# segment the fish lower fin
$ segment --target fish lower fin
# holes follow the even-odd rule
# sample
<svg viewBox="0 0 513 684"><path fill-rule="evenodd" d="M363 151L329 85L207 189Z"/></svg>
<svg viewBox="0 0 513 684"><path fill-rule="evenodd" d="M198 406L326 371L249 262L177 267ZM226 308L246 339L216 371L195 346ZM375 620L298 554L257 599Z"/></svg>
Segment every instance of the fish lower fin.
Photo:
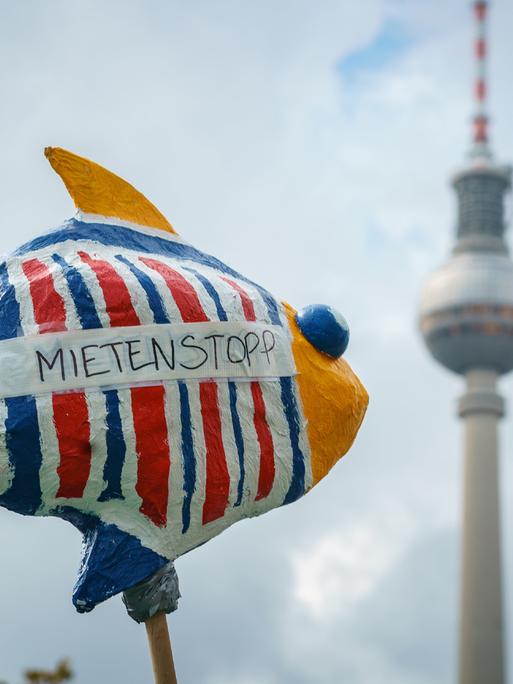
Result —
<svg viewBox="0 0 513 684"><path fill-rule="evenodd" d="M100 522L84 531L83 554L78 578L74 588L72 600L78 612L89 612L99 603L146 579L170 561L153 551L143 546L137 538L121 530L115 525Z"/></svg>

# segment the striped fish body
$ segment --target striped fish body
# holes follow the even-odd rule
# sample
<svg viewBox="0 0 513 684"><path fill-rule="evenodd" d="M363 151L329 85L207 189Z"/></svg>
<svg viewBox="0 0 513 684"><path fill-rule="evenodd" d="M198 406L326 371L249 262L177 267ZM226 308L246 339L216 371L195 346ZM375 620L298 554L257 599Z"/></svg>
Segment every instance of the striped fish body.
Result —
<svg viewBox="0 0 513 684"><path fill-rule="evenodd" d="M73 522L85 535L84 559L72 600L81 612L148 577L163 565L211 538L235 522L296 500L328 471L336 458L317 447L319 425L310 426L312 400L304 385L312 365L327 363L333 392L352 391L339 416L358 414L348 432L355 433L363 417L367 394L346 366L335 368L300 335L292 312L265 290L211 256L193 248L174 233L128 221L117 212L107 218L83 213L17 249L0 266L0 368L2 377L0 407L0 505L22 514L59 516ZM346 451L353 435L334 447L336 452Z"/></svg>

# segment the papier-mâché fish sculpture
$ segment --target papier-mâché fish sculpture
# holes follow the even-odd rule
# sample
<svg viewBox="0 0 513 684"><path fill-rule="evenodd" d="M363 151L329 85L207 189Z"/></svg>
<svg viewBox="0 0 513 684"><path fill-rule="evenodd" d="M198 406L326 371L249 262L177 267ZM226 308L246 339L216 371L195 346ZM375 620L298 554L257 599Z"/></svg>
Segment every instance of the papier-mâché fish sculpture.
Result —
<svg viewBox="0 0 513 684"><path fill-rule="evenodd" d="M46 156L65 184L78 210L76 217L18 248L0 264L0 505L24 515L53 515L69 520L84 533L84 557L72 600L79 611L89 611L99 602L144 580L167 563L216 535L236 521L297 500L323 478L352 443L363 418L368 400L366 391L341 356L349 340L345 320L329 307L312 306L299 313L226 265L182 241L162 214L131 185L94 163L58 148L47 148Z"/></svg>

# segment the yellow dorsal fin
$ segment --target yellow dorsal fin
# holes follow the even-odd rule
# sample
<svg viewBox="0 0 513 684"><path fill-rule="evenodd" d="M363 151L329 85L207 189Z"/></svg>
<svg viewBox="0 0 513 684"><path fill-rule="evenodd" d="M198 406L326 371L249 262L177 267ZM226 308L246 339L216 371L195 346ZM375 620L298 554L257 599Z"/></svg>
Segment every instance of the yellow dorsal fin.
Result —
<svg viewBox="0 0 513 684"><path fill-rule="evenodd" d="M53 168L62 179L77 208L83 212L116 218L145 226L161 229L172 233L176 232L167 220L154 205L129 183L97 164L87 159L60 148L46 147L45 155Z"/></svg>

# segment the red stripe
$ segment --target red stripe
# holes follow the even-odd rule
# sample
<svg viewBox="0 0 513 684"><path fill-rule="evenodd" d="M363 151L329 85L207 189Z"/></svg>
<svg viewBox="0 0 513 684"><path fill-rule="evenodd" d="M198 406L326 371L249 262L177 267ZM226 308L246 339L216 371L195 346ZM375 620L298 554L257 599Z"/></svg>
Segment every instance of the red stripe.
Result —
<svg viewBox="0 0 513 684"><path fill-rule="evenodd" d="M487 142L487 118L478 118L474 120L474 140L477 142Z"/></svg>
<svg viewBox="0 0 513 684"><path fill-rule="evenodd" d="M252 301L248 294L239 284L232 280L224 277L221 278L227 283L239 294L241 301L243 309L244 315L247 321L256 321L256 316L254 306Z"/></svg>
<svg viewBox="0 0 513 684"><path fill-rule="evenodd" d="M476 96L479 101L483 101L485 99L485 95L486 89L485 82L482 80L478 80L476 83Z"/></svg>
<svg viewBox="0 0 513 684"><path fill-rule="evenodd" d="M485 57L486 47L485 40L481 38L476 40L475 49L477 58L482 59Z"/></svg>
<svg viewBox="0 0 513 684"><path fill-rule="evenodd" d="M86 398L83 392L52 394L54 421L58 440L60 456L60 463L57 470L60 480L59 488L56 496L69 498L82 496L90 474L91 462L90 428Z"/></svg>
<svg viewBox="0 0 513 684"><path fill-rule="evenodd" d="M110 321L112 327L135 325L140 325L140 320L133 306L129 291L124 281L113 266L109 262L98 259L94 259L84 252L78 252L80 258L94 271L103 293L107 311Z"/></svg>
<svg viewBox="0 0 513 684"><path fill-rule="evenodd" d="M227 466L222 436L222 429L219 409L217 384L213 382L201 382L200 387L200 399L206 450L206 482L205 499L203 509L203 525L223 516L229 500L229 494L230 478Z"/></svg>
<svg viewBox="0 0 513 684"><path fill-rule="evenodd" d="M271 432L266 419L265 405L260 384L257 382L251 382L251 389L254 406L254 423L260 448L260 463L258 487L257 494L255 500L259 500L268 496L272 488L275 475L274 450Z"/></svg>
<svg viewBox="0 0 513 684"><path fill-rule="evenodd" d="M476 16L479 21L484 21L486 12L486 2L476 2L475 5L475 10Z"/></svg>
<svg viewBox="0 0 513 684"><path fill-rule="evenodd" d="M189 281L176 270L161 262L147 257L140 257L141 261L150 268L159 273L164 279L180 312L183 322L204 322L209 320L204 311L197 294L194 288Z"/></svg>
<svg viewBox="0 0 513 684"><path fill-rule="evenodd" d="M265 403L263 397L262 390L258 382L251 382L251 389L254 407L254 414L253 421L260 449L260 458L259 477L257 493L255 500L259 500L267 497L271 490L274 482L275 472L274 446L270 429L266 418ZM237 291L240 297L245 317L247 321L256 321L256 316L253 303L248 294L238 283L227 278L223 278L233 289Z"/></svg>
<svg viewBox="0 0 513 684"><path fill-rule="evenodd" d="M52 275L48 267L42 262L35 258L23 262L22 267L23 271L29 282L30 293L33 305L35 320L39 327L39 333L55 332L66 330L66 312L63 299L60 294L56 291Z"/></svg>
<svg viewBox="0 0 513 684"><path fill-rule="evenodd" d="M158 526L166 526L170 464L170 457L165 410L165 391L163 386L133 387L131 391L132 403L132 410L136 440L136 450L138 458L136 491L143 500L139 510Z"/></svg>

